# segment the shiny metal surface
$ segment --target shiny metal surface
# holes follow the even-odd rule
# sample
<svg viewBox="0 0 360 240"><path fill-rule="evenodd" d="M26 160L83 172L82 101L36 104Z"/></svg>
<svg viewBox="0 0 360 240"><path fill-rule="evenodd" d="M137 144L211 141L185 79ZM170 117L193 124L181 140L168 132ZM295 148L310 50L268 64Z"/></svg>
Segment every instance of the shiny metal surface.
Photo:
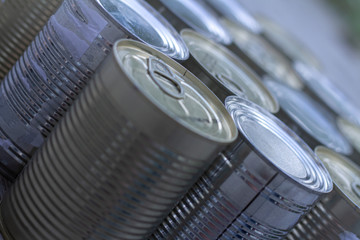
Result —
<svg viewBox="0 0 360 240"><path fill-rule="evenodd" d="M188 58L188 49L180 36L160 14L143 1L122 2L124 9L122 22L117 21L96 1L65 0L59 9L51 18L4 80L0 87L0 135L3 136L0 141L0 170L13 180L16 176L62 117L86 85L96 69L110 52L114 42L119 39L126 38L133 38L146 42L149 37L146 33L144 39L140 38L139 32L152 33L151 27L159 29L158 36L174 36L162 39L167 42L168 49L162 43L155 48L172 57ZM134 15L137 20L143 16L157 19L150 24L138 25L133 28L132 22ZM131 31L135 32L139 35L131 35ZM136 6L136 10L132 10L131 6ZM129 22L125 23L128 17Z"/></svg>
<svg viewBox="0 0 360 240"><path fill-rule="evenodd" d="M276 113L279 109L279 105L277 101L263 84L258 76L248 68L249 67L233 54L226 48L210 40L198 33L189 29L185 29L180 33L187 45L192 56L189 60L184 62L183 65L201 80L224 102L225 98L231 95L236 95L247 99L263 107L272 113Z"/></svg>
<svg viewBox="0 0 360 240"><path fill-rule="evenodd" d="M296 89L301 89L305 86L297 74L292 68L291 62L280 52L268 42L259 34L255 34L240 25L227 20L222 20L223 24L226 26L232 37L234 44L230 46L232 51L237 54L243 59L259 74L263 76L267 75L276 80L286 84Z"/></svg>
<svg viewBox="0 0 360 240"><path fill-rule="evenodd" d="M55 12L62 2L62 0L9 0L0 2L0 30L1 34L0 39L0 80L2 80L33 40L38 33L46 23L51 15Z"/></svg>
<svg viewBox="0 0 360 240"><path fill-rule="evenodd" d="M284 237L304 214L309 211L321 196L332 190L332 181L327 171L309 147L286 126L272 115L257 105L241 98L233 96L226 99L226 107L231 114L239 130L240 135L237 142L223 152L196 184L192 188L157 230L150 239L184 239L188 240L217 239L280 239Z"/></svg>
<svg viewBox="0 0 360 240"><path fill-rule="evenodd" d="M315 151L328 170L334 182L334 189L332 193L324 198L313 211L308 214L296 227L289 237L289 239L357 239L360 237L360 167L352 162L351 160L340 155L324 147L318 147Z"/></svg>
<svg viewBox="0 0 360 240"><path fill-rule="evenodd" d="M340 131L345 137L349 142L355 150L351 156L348 157L353 161L358 164L360 164L360 127L340 117L338 117L336 121L338 127Z"/></svg>
<svg viewBox="0 0 360 240"><path fill-rule="evenodd" d="M285 122L301 136L306 135L303 139L314 149L317 145L324 145L340 153L348 155L352 153L352 148L350 144L337 128L335 120L326 110L303 92L291 88L283 84L273 81L266 80L265 84L278 100L282 110L279 118Z"/></svg>
<svg viewBox="0 0 360 240"><path fill-rule="evenodd" d="M185 28L190 28L194 30L219 43L227 45L231 43L231 36L221 23L218 18L216 14L210 7L205 4L200 0L147 0L150 4L162 14L176 29L180 31Z"/></svg>
<svg viewBox="0 0 360 240"><path fill-rule="evenodd" d="M139 42L128 40L124 40L115 44L113 52L99 69L87 88L57 127L12 188L1 206L1 215L4 220L2 232L6 234L5 239L25 240L30 239L44 240L85 239L146 239L209 165L218 152L237 137L236 127L223 105L208 88L184 68L163 54ZM185 110L193 108L191 98L196 99L203 95L202 104L215 113L213 117L222 120L222 131L227 134L212 133L189 126L173 110L179 110L168 105L169 102L183 102ZM181 85L184 89L184 100L170 95L160 87L156 90L161 102L152 94L155 89L142 87L136 78L142 76L144 82L156 84L151 70L155 70L157 80L166 85L169 79L165 77L169 74L178 76ZM159 63L152 69L147 64L151 59ZM208 125L219 125L213 122ZM137 60L139 64L132 63Z"/></svg>

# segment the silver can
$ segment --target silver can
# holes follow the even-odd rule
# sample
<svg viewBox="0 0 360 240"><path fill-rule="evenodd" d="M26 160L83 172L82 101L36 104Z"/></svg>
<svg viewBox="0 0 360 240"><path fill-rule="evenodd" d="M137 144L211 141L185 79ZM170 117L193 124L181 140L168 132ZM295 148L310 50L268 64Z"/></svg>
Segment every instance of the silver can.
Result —
<svg viewBox="0 0 360 240"><path fill-rule="evenodd" d="M1 210L5 239L20 240L35 239L39 240L90 239L146 239L162 221L181 198L195 182L223 148L235 140L237 136L236 127L223 105L210 90L188 71L180 65L163 54L137 41L125 40L116 43L113 52L99 69L86 89L24 171L2 203Z"/></svg>
<svg viewBox="0 0 360 240"><path fill-rule="evenodd" d="M302 80L292 68L292 63L279 51L268 42L262 35L253 33L246 28L239 24L237 24L225 19L223 23L230 33L233 39L234 44L228 46L231 50L241 58L255 71L264 78L270 77L271 78L286 84L296 89L302 89L304 86Z"/></svg>
<svg viewBox="0 0 360 240"><path fill-rule="evenodd" d="M13 178L17 175L46 137L72 104L87 83L99 65L110 52L114 42L122 38L134 38L148 44L171 57L180 60L188 59L189 53L180 35L163 17L144 1L122 0L65 0L59 9L51 18L47 24L6 77L0 87L0 133L2 137L0 146L1 164L0 171L5 172L8 177Z"/></svg>
<svg viewBox="0 0 360 240"><path fill-rule="evenodd" d="M247 65L225 47L215 42L196 32L189 29L185 29L180 33L187 46L191 54L190 58L182 63L183 65L201 80L218 96L220 100L224 102L226 98L231 95L237 95L257 104L266 109L272 113L276 113L279 109L279 105L277 101L267 88L262 84L260 77L253 72Z"/></svg>
<svg viewBox="0 0 360 240"><path fill-rule="evenodd" d="M350 144L337 128L336 119L324 108L303 92L289 87L276 81L265 80L265 85L278 99L281 108L277 116L283 121L292 129L313 149L319 145L323 145L335 151L349 156L353 150Z"/></svg>
<svg viewBox="0 0 360 240"><path fill-rule="evenodd" d="M288 237L289 240L300 239L306 240L321 239L349 239L356 240L360 238L360 168L349 159L336 153L329 149L323 147L319 147L315 151L328 170L334 182L334 190L319 203L296 227Z"/></svg>
<svg viewBox="0 0 360 240"><path fill-rule="evenodd" d="M255 104L241 98L233 96L226 99L226 106L238 127L240 135L238 141L221 154L202 177L192 188L162 224L150 239L182 239L186 240L219 239L280 239L286 236L287 234L303 215L309 211L322 195L332 190L332 181L327 171L309 147L283 123L267 111Z"/></svg>
<svg viewBox="0 0 360 240"><path fill-rule="evenodd" d="M0 3L0 28L1 32L0 41L0 80L2 80L30 44L31 42L46 23L51 15L55 12L62 2L62 0L10 0L6 1L2 0Z"/></svg>
<svg viewBox="0 0 360 240"><path fill-rule="evenodd" d="M161 13L179 32L183 29L188 28L194 29L194 30L219 43L227 45L232 42L230 35L221 23L218 18L215 12L208 6L200 0L147 0L151 5Z"/></svg>

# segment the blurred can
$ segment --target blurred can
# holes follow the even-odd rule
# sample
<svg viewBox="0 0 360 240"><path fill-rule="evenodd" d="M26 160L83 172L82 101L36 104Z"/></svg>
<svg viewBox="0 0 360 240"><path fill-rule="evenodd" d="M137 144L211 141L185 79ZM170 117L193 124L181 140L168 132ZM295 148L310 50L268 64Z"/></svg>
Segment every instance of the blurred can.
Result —
<svg viewBox="0 0 360 240"><path fill-rule="evenodd" d="M28 161L32 154L49 134L68 109L89 80L99 65L110 52L114 42L122 38L134 38L150 45L156 49L178 60L188 59L189 52L179 33L157 12L144 1L116 0L65 0L59 9L51 18L47 24L6 77L0 87L0 134L2 135L0 151L1 160L0 171L5 172L9 178L14 178ZM12 148L16 148L15 154Z"/></svg>
<svg viewBox="0 0 360 240"><path fill-rule="evenodd" d="M223 105L210 90L193 75L180 65L163 54L138 41L124 40L116 43L113 52L99 69L89 85L20 176L6 196L1 206L1 214L5 239L20 240L109 239L146 239L162 221L181 198L196 181L224 147L234 141L237 136L236 127Z"/></svg>
<svg viewBox="0 0 360 240"><path fill-rule="evenodd" d="M300 239L323 239L356 240L360 238L360 168L349 159L338 154L329 149L323 147L319 147L315 151L328 170L334 182L334 190L327 196L307 215L300 222L288 237L289 240Z"/></svg>
<svg viewBox="0 0 360 240"><path fill-rule="evenodd" d="M226 107L231 114L239 130L240 135L236 143L223 152L196 184L192 188L162 224L150 239L181 239L185 240L222 239L283 239L302 216L308 212L322 195L332 190L332 181L326 170L310 148L284 124L267 111L257 105L239 97L232 96L226 99Z"/></svg>
<svg viewBox="0 0 360 240"><path fill-rule="evenodd" d="M351 145L341 133L336 124L336 119L324 108L303 92L289 87L276 81L266 80L265 85L273 94L278 99L280 106L280 110L277 116L299 135L312 149L320 145L323 145L335 151L349 156L353 152Z"/></svg>
<svg viewBox="0 0 360 240"><path fill-rule="evenodd" d="M339 129L353 147L354 149L353 153L349 157L351 160L358 164L360 164L360 127L350 122L345 119L338 117L337 120L337 125Z"/></svg>
<svg viewBox="0 0 360 240"><path fill-rule="evenodd" d="M38 33L46 23L51 15L55 12L62 2L62 0L6 0L8 1L0 0L0 28L1 32L0 41L0 80L2 80L33 40Z"/></svg>
<svg viewBox="0 0 360 240"><path fill-rule="evenodd" d="M296 89L302 89L304 85L301 79L293 69L292 64L281 52L270 44L262 35L253 33L246 28L239 24L234 23L225 19L222 22L231 34L234 44L229 45L230 50L237 54L242 59L255 71L263 78L269 77L276 80L284 83Z"/></svg>
<svg viewBox="0 0 360 240"><path fill-rule="evenodd" d="M179 32L183 29L190 28L219 43L226 45L230 44L232 41L230 35L221 23L218 18L215 12L201 0L147 0L152 6L160 12Z"/></svg>
<svg viewBox="0 0 360 240"><path fill-rule="evenodd" d="M276 113L279 109L279 105L277 101L269 91L263 84L258 76L252 71L236 56L225 47L210 40L198 33L189 29L185 29L180 33L187 46L191 55L189 59L182 64L201 80L218 96L221 101L225 102L226 96L235 95L244 98L259 105L272 113Z"/></svg>

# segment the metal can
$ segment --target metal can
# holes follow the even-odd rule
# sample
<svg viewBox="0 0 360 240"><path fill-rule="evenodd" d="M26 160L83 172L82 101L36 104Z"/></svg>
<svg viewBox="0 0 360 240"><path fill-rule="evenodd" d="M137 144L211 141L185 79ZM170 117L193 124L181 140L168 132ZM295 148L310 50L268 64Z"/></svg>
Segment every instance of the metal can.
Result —
<svg viewBox="0 0 360 240"><path fill-rule="evenodd" d="M236 127L223 105L210 90L193 75L183 67L163 54L142 43L131 40L123 40L116 43L113 52L99 69L88 86L15 183L1 205L1 215L3 220L3 232L6 240L13 239L20 240L35 239L39 240L90 239L146 239L162 221L186 192L196 181L224 147L234 141L237 136Z"/></svg>
<svg viewBox="0 0 360 240"><path fill-rule="evenodd" d="M299 223L288 237L289 240L300 239L341 239L356 240L360 238L360 168L349 159L336 153L329 149L323 147L319 147L315 151L328 170L334 182L334 190L327 196L307 215Z"/></svg>
<svg viewBox="0 0 360 240"><path fill-rule="evenodd" d="M10 0L6 1L2 0L0 3L0 27L1 31L0 44L0 80L2 80L30 44L35 37L45 24L49 18L56 10L62 2L62 0Z"/></svg>
<svg viewBox="0 0 360 240"><path fill-rule="evenodd" d="M185 29L180 33L187 46L191 54L190 58L182 63L183 65L201 80L218 96L221 101L225 102L226 97L232 95L236 95L247 99L259 105L272 113L276 113L279 109L279 105L277 101L269 91L263 84L258 76L243 62L225 47L207 38L196 32L189 29Z"/></svg>
<svg viewBox="0 0 360 240"><path fill-rule="evenodd" d="M301 62L305 64L320 70L321 66L320 62L310 50L306 47L294 36L280 26L276 23L268 18L262 15L256 15L255 18L263 30L262 34L267 40L288 57L290 61L297 62Z"/></svg>
<svg viewBox="0 0 360 240"><path fill-rule="evenodd" d="M268 239L281 239L287 234L303 215L307 213L322 195L332 190L332 182L329 174L310 148L292 131L283 123L267 111L257 105L239 97L232 96L226 99L226 107L231 114L239 130L239 137L235 144L225 150L175 208L150 239L180 239L187 240L218 239Z"/></svg>
<svg viewBox="0 0 360 240"><path fill-rule="evenodd" d="M231 50L241 58L255 71L262 77L265 78L269 77L276 80L284 83L296 89L302 89L304 85L301 79L293 69L292 64L285 56L268 42L262 35L253 33L246 28L239 24L234 23L224 18L223 23L230 33L233 39L234 44L228 46Z"/></svg>
<svg viewBox="0 0 360 240"><path fill-rule="evenodd" d="M360 164L360 127L350 122L345 119L338 117L337 120L337 125L340 131L354 148L354 149L353 153L348 157L353 160L355 163Z"/></svg>
<svg viewBox="0 0 360 240"><path fill-rule="evenodd" d="M189 53L180 35L163 17L144 1L86 0L65 0L59 9L51 18L47 24L6 77L0 87L0 134L2 135L0 147L1 164L0 171L5 172L9 178L15 178L19 172L46 137L72 104L89 80L99 65L110 52L114 42L122 38L134 38L146 43L158 50L178 60L188 59Z"/></svg>
<svg viewBox="0 0 360 240"><path fill-rule="evenodd" d="M160 12L179 32L183 29L190 28L219 43L227 45L232 42L230 35L218 19L216 13L208 6L200 0L147 0L150 4Z"/></svg>
<svg viewBox="0 0 360 240"><path fill-rule="evenodd" d="M266 80L264 83L273 95L278 98L280 106L280 112L276 115L292 129L313 149L319 145L323 145L335 151L349 156L352 152L352 148L350 144L341 133L337 127L335 118L324 108L310 97L303 92L289 87L285 85L275 81Z"/></svg>

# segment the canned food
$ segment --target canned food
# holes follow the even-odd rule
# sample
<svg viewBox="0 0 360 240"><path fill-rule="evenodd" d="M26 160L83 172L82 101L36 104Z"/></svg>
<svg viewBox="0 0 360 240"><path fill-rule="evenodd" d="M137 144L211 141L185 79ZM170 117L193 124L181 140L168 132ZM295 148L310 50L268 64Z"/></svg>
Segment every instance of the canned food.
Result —
<svg viewBox="0 0 360 240"><path fill-rule="evenodd" d="M245 27L249 30L257 34L261 34L263 30L262 27L252 15L246 10L243 7L237 0L224 0L220 1L216 0L205 0L218 14L229 20L234 22L235 23L240 24Z"/></svg>
<svg viewBox="0 0 360 240"><path fill-rule="evenodd" d="M229 34L224 27L220 22L215 12L203 2L200 0L146 0L155 8L179 31L186 28L190 28L194 30L219 43L227 45L231 43L231 38Z"/></svg>
<svg viewBox="0 0 360 240"><path fill-rule="evenodd" d="M316 69L300 62L294 63L294 68L302 78L306 86L305 91L306 93L319 102L331 112L335 115L338 115L360 126L360 112L356 106L349 100L343 92L331 82L329 78Z"/></svg>
<svg viewBox="0 0 360 240"><path fill-rule="evenodd" d="M355 240L360 238L360 168L349 159L336 153L329 149L323 147L319 147L315 151L328 170L334 182L334 190L319 203L296 227L289 236L288 239L340 239Z"/></svg>
<svg viewBox="0 0 360 240"><path fill-rule="evenodd" d="M350 144L340 132L337 128L335 118L324 108L303 92L289 87L276 81L265 80L265 85L278 99L280 106L280 110L277 116L288 125L292 129L313 149L319 145L323 145L335 151L349 156L352 152L352 148Z"/></svg>
<svg viewBox="0 0 360 240"><path fill-rule="evenodd" d="M284 83L296 89L302 89L304 85L301 79L293 69L291 63L287 58L260 35L252 32L240 25L227 20L222 20L223 23L230 33L233 39L234 43L228 47L240 57L254 70L263 78L270 77L276 80Z"/></svg>
<svg viewBox="0 0 360 240"><path fill-rule="evenodd" d="M99 65L110 52L114 42L120 38L134 38L142 41L173 58L183 60L188 58L189 52L180 35L165 19L144 1L86 0L65 0L57 12L51 18L44 28L35 39L1 84L0 97L0 134L4 136L1 140L0 154L2 154L0 169L7 174L10 178L14 178L28 161L34 152L49 134L87 83Z"/></svg>
<svg viewBox="0 0 360 240"><path fill-rule="evenodd" d="M351 156L349 158L351 159L358 164L360 164L360 127L338 116L337 121L337 125L340 131L345 137L353 147L355 150Z"/></svg>
<svg viewBox="0 0 360 240"><path fill-rule="evenodd" d="M310 148L284 124L267 111L255 104L241 98L232 96L226 99L226 107L231 114L239 130L240 135L236 143L223 152L175 208L150 239L184 239L188 240L217 239L280 239L286 236L287 234L303 215L311 209L320 196L332 190L332 181L326 170Z"/></svg>
<svg viewBox="0 0 360 240"><path fill-rule="evenodd" d="M89 239L146 239L169 213L177 202L195 182L221 150L236 139L237 135L236 127L223 105L209 89L187 70L163 54L137 41L125 40L116 43L113 52L103 64L78 100L51 135L16 182L2 204L1 209L5 239L21 240L34 239L40 240Z"/></svg>
<svg viewBox="0 0 360 240"><path fill-rule="evenodd" d="M0 80L2 80L30 44L35 37L45 24L49 18L56 10L62 2L62 0L10 0L6 1L2 0L0 3L0 27L1 31L0 44Z"/></svg>
<svg viewBox="0 0 360 240"><path fill-rule="evenodd" d="M296 62L298 61L313 67L317 69L321 69L321 65L319 61L310 50L303 45L298 39L293 36L287 31L273 21L264 16L257 15L255 18L261 26L263 30L263 36L274 46L286 55L291 61Z"/></svg>
<svg viewBox="0 0 360 240"><path fill-rule="evenodd" d="M201 80L218 96L220 100L224 102L226 98L231 95L236 95L247 99L263 107L272 113L276 113L279 109L279 105L277 101L263 84L258 76L252 71L238 58L225 47L210 40L198 33L189 29L186 29L181 32L181 35L187 45L191 54L191 56L189 60L183 62L183 65Z"/></svg>

